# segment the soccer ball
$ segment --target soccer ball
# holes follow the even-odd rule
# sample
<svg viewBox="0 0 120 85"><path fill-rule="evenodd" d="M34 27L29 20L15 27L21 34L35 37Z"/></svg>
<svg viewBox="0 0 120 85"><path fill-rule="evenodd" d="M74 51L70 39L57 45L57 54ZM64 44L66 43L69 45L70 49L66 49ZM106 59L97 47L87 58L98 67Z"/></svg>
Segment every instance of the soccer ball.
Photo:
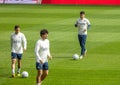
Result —
<svg viewBox="0 0 120 85"><path fill-rule="evenodd" d="M22 73L22 77L25 78L27 78L29 75L27 71L23 71Z"/></svg>
<svg viewBox="0 0 120 85"><path fill-rule="evenodd" d="M74 60L78 60L79 59L79 55L78 54L74 54L73 57Z"/></svg>

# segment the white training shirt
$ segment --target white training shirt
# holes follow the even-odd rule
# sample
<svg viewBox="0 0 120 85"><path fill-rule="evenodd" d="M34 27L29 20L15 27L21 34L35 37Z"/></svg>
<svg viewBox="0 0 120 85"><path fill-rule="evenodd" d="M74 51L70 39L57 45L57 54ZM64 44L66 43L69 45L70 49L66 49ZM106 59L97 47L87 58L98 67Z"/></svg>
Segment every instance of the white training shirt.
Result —
<svg viewBox="0 0 120 85"><path fill-rule="evenodd" d="M35 48L36 62L38 62L39 63L41 59L43 62L48 62L48 58L50 55L49 44L49 40L48 39L42 40L44 39L39 39L36 43Z"/></svg>
<svg viewBox="0 0 120 85"><path fill-rule="evenodd" d="M12 33L11 36L11 52L18 53L18 54L22 54L23 52L23 45L25 50L27 47L27 42L24 34L20 32L18 34Z"/></svg>
<svg viewBox="0 0 120 85"><path fill-rule="evenodd" d="M89 24L90 26L90 23L88 19L84 18L83 19L79 18L76 22L76 23L78 27L78 34L81 35L87 35L87 28ZM85 28L86 30L84 33Z"/></svg>

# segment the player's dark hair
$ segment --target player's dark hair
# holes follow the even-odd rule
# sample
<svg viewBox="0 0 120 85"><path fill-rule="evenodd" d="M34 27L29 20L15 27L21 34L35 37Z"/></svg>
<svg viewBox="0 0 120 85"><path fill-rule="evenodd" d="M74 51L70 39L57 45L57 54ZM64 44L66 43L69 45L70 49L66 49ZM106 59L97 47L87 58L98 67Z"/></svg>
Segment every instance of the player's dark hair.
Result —
<svg viewBox="0 0 120 85"><path fill-rule="evenodd" d="M19 25L15 25L14 29L17 30L15 29L20 28L20 26Z"/></svg>
<svg viewBox="0 0 120 85"><path fill-rule="evenodd" d="M83 11L81 11L80 14L85 14L85 12Z"/></svg>
<svg viewBox="0 0 120 85"><path fill-rule="evenodd" d="M40 32L40 36L45 35L47 33L48 35L48 30L44 29L43 28Z"/></svg>

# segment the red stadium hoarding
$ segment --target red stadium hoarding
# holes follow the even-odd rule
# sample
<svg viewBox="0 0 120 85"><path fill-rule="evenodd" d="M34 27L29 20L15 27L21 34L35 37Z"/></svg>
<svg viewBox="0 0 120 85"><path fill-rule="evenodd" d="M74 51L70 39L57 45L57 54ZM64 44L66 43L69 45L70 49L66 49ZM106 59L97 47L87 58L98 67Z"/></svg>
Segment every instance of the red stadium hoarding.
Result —
<svg viewBox="0 0 120 85"><path fill-rule="evenodd" d="M73 4L87 5L120 5L120 0L42 0L42 4L72 4L75 5ZM0 0L0 4L4 3L11 4L41 4L41 0Z"/></svg>
<svg viewBox="0 0 120 85"><path fill-rule="evenodd" d="M37 4L38 2L38 0L0 0L1 5L2 3L7 4Z"/></svg>
<svg viewBox="0 0 120 85"><path fill-rule="evenodd" d="M88 5L120 5L120 0L43 0L43 2L41 3L46 4L75 4Z"/></svg>
<svg viewBox="0 0 120 85"><path fill-rule="evenodd" d="M42 0L42 4L51 4L51 0Z"/></svg>

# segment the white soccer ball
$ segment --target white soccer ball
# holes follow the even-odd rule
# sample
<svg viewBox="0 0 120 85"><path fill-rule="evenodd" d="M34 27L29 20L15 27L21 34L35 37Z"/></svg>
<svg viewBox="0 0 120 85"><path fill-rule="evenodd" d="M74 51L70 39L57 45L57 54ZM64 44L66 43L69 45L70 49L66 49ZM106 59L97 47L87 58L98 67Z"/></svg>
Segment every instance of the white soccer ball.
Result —
<svg viewBox="0 0 120 85"><path fill-rule="evenodd" d="M73 57L74 60L78 60L79 59L79 55L78 54L74 54Z"/></svg>
<svg viewBox="0 0 120 85"><path fill-rule="evenodd" d="M22 77L25 78L27 78L29 75L27 71L23 71L22 73Z"/></svg>

